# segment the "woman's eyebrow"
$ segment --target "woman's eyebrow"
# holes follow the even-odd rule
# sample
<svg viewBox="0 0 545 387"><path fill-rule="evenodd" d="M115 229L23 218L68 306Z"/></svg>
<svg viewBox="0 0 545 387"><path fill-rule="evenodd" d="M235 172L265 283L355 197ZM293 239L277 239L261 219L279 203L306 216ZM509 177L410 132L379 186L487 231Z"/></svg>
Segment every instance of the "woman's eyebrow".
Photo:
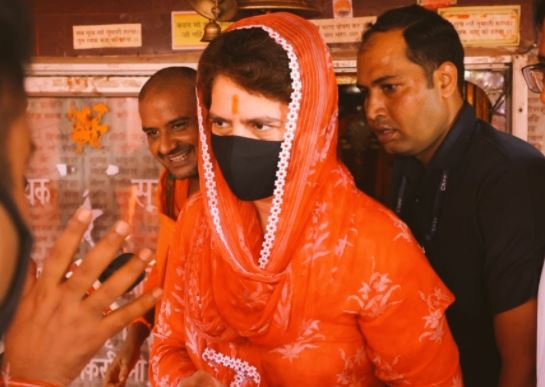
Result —
<svg viewBox="0 0 545 387"><path fill-rule="evenodd" d="M228 122L229 120L222 117L211 112L209 112L208 115L208 119L217 120L225 121Z"/></svg>

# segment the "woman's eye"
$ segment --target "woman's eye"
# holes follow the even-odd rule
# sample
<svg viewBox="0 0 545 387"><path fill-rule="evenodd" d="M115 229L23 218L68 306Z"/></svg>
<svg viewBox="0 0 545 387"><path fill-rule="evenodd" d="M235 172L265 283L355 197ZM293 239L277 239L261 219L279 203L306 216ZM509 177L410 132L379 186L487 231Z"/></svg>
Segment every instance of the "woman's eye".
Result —
<svg viewBox="0 0 545 387"><path fill-rule="evenodd" d="M263 123L259 122L255 122L254 124L253 122L253 127L258 130L264 130L266 127L267 126Z"/></svg>
<svg viewBox="0 0 545 387"><path fill-rule="evenodd" d="M225 126L225 121L217 119L212 119L211 122L211 124L215 127L221 128Z"/></svg>
<svg viewBox="0 0 545 387"><path fill-rule="evenodd" d="M253 130L260 131L267 131L275 129L278 129L281 125L275 122L270 122L254 121L250 123L250 125Z"/></svg>

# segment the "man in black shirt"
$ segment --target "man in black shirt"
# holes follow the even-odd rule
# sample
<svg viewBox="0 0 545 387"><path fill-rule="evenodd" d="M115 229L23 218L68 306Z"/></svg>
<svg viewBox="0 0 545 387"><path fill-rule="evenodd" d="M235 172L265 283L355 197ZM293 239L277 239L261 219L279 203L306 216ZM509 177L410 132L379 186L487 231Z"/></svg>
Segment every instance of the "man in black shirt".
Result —
<svg viewBox="0 0 545 387"><path fill-rule="evenodd" d="M459 348L465 385L471 387L504 386L535 386L536 297L540 272L545 252L545 158L527 143L497 131L489 125L477 119L473 110L462 98L464 66L462 44L452 25L435 13L418 6L409 6L385 12L364 35L358 58L358 82L365 96L364 107L368 123L386 150L397 155L394 167L392 208L410 227L437 272L457 298L447 313L449 324Z"/></svg>
<svg viewBox="0 0 545 387"><path fill-rule="evenodd" d="M541 103L545 104L545 0L535 0L535 26L539 29L538 52L538 62L527 66L522 70L528 87L531 92L540 94ZM537 345L537 387L545 387L545 282L544 278L545 266L542 272L538 298L538 322Z"/></svg>

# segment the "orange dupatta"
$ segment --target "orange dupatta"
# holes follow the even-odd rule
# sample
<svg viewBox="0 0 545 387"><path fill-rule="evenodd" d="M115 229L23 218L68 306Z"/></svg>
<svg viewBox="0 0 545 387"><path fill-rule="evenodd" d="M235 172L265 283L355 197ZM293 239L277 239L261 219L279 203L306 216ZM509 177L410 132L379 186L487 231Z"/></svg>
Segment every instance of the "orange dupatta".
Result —
<svg viewBox="0 0 545 387"><path fill-rule="evenodd" d="M292 94L270 216L264 236L253 203L240 201L231 193L211 152L210 133L206 107L199 103L200 144L199 165L201 191L188 202L184 216L178 221L169 258L164 297L151 354L152 377L154 385L174 385L197 369L202 369L224 383L235 385L326 385L359 383L368 386L382 385L380 381L418 385L461 385L457 351L445 321L444 310L454 299L435 274L407 229L393 214L357 190L349 173L336 157L337 119L337 85L329 53L315 26L293 14L278 13L244 19L232 24L228 29L262 28L287 51L292 72ZM198 97L203 96L198 82Z"/></svg>

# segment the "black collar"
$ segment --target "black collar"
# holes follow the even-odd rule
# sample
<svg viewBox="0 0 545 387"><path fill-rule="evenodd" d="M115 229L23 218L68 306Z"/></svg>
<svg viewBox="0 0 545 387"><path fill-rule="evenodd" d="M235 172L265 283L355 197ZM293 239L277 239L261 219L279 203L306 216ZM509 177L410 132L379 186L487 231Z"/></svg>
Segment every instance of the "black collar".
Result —
<svg viewBox="0 0 545 387"><path fill-rule="evenodd" d="M477 120L474 110L466 101L460 111L452 127L444 140L430 161L428 168L435 170L447 170L457 165L464 155L467 148L470 144L471 139Z"/></svg>
<svg viewBox="0 0 545 387"><path fill-rule="evenodd" d="M444 140L435 153L426 168L415 158L411 156L398 156L396 159L405 175L408 170L414 170L417 163L421 167L416 169L439 170L448 170L456 166L463 157L467 148L471 142L471 138L477 122L477 118L473 109L466 101L460 110L454 123Z"/></svg>

